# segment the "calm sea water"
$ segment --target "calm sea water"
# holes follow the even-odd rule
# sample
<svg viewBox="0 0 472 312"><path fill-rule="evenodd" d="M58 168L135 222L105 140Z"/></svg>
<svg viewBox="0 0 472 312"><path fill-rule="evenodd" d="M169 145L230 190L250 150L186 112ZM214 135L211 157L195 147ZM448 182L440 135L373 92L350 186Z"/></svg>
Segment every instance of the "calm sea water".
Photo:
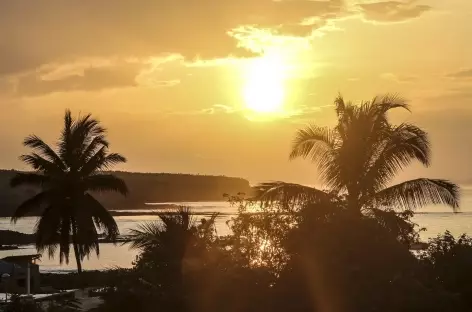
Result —
<svg viewBox="0 0 472 312"><path fill-rule="evenodd" d="M464 189L462 193L460 213L453 213L449 208L440 206L428 207L418 211L413 220L422 227L426 227L427 231L422 233L422 239L426 240L448 230L455 235L466 233L472 236L472 189ZM105 269L115 267L130 267L138 252L131 249L126 245L100 244L100 256L92 255L84 261L83 266L85 270ZM217 220L216 226L219 235L227 234L230 232L226 223L236 212L236 207L232 207L226 202L189 202L185 203L172 203L175 204L189 206L197 213L208 213L217 212L222 213ZM41 272L61 272L74 271L76 268L72 252L70 264L59 264L58 256L50 260L45 254L39 263ZM155 220L157 216L117 216L115 219L122 234L128 234L130 229L134 228L141 222ZM0 218L0 229L8 229L25 233L32 233L36 221L36 217L29 217L19 221L17 224L11 224L9 218ZM4 251L0 251L0 258L12 255L31 254L36 252L34 246L25 246L19 250ZM158 206L150 206L151 210ZM204 216L196 216L199 218Z"/></svg>

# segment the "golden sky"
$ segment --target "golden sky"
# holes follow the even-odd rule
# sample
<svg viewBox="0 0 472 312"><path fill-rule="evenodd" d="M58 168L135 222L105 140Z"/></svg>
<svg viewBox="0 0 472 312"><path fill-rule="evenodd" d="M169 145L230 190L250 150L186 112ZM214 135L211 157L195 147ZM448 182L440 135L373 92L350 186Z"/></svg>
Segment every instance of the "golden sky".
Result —
<svg viewBox="0 0 472 312"><path fill-rule="evenodd" d="M411 102L413 113L394 116L397 120L415 121L429 131L433 145L433 166L426 171L415 167L407 174L412 177L419 174L459 180L472 178L472 20L472 0L405 0L391 1L369 0L101 0L0 0L0 102L3 108L0 117L1 167L26 169L16 157L24 151L20 143L27 134L36 133L52 143L58 136L65 107L77 113L91 112L108 127L112 150L123 153L130 161L119 169L151 172L178 172L240 176L255 182L266 180L282 180L309 184L317 182L315 166L303 161L288 162L288 152L295 129L311 122L326 126L334 122L331 102L340 91L348 99L359 101L386 92L399 93Z"/></svg>

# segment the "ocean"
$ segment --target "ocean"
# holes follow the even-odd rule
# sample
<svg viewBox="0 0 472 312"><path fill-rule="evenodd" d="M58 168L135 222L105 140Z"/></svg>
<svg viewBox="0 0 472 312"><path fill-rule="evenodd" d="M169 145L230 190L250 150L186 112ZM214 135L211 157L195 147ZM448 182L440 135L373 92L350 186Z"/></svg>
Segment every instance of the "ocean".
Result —
<svg viewBox="0 0 472 312"><path fill-rule="evenodd" d="M472 189L466 188L462 190L461 207L458 213L454 213L450 208L442 206L426 207L417 211L414 220L420 227L425 227L427 231L420 233L423 241L449 230L454 235L465 233L472 236ZM130 267L137 254L137 250L130 250L128 245L101 243L100 248L100 256L92 254L89 259L85 259L83 265L84 270L101 270L116 267ZM198 214L218 212L222 214L217 219L216 228L219 236L231 233L226 223L237 212L237 208L226 202L181 202L179 203L163 203L189 206ZM60 265L58 257L50 259L47 255L43 255L39 263L41 272L71 272L76 270L75 260L71 252L70 263ZM32 233L37 217L27 217L12 225L9 218L0 218L0 229L7 230L7 229L25 233ZM121 234L127 235L130 229L134 228L140 223L155 220L157 216L115 216ZM14 250L0 251L0 259L10 255L33 254L37 252L33 245ZM145 211L153 210L155 206L149 205L150 209ZM204 216L196 216L199 218Z"/></svg>

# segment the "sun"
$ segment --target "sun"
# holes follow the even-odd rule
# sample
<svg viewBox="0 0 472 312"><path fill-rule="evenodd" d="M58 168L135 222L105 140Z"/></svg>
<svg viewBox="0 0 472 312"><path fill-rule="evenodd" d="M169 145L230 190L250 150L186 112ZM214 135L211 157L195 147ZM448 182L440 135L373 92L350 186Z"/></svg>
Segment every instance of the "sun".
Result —
<svg viewBox="0 0 472 312"><path fill-rule="evenodd" d="M265 114L282 112L285 98L285 76L284 61L282 57L275 55L268 55L258 58L252 59L245 70L245 80L243 88L243 97L247 108L256 113Z"/></svg>

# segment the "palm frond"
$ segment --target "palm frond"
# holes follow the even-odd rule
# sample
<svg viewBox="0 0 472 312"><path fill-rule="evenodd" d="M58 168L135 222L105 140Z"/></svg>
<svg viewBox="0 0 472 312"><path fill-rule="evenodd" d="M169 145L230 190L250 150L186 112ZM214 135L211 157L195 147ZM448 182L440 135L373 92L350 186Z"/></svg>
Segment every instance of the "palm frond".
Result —
<svg viewBox="0 0 472 312"><path fill-rule="evenodd" d="M88 175L94 172L99 171L106 170L117 164L126 162L126 158L118 153L113 153L107 154L107 149L104 145L92 156L89 159L82 167L80 171L82 175Z"/></svg>
<svg viewBox="0 0 472 312"><path fill-rule="evenodd" d="M22 185L26 185L35 186L40 188L44 186L49 183L50 179L50 177L49 176L37 173L17 173L10 181L10 186L12 187L16 187Z"/></svg>
<svg viewBox="0 0 472 312"><path fill-rule="evenodd" d="M104 136L106 129L101 126L98 120L92 118L91 114L88 114L75 120L71 116L70 111L66 111L63 133L59 142L59 149L61 157L68 167L75 169L79 167L83 158L84 153L95 137L102 137L101 143L105 146L109 146Z"/></svg>
<svg viewBox="0 0 472 312"><path fill-rule="evenodd" d="M429 140L426 132L416 126L409 124L402 124L393 128L386 133L383 140L377 143L376 150L370 157L370 165L364 170L365 174L362 180L363 185L368 185L372 187L372 191L376 191L385 186L397 173L414 160L417 160L425 166L429 166L431 153Z"/></svg>
<svg viewBox="0 0 472 312"><path fill-rule="evenodd" d="M145 222L137 225L136 229L131 229L128 238L127 243L130 243L130 249L138 249L142 250L153 247L157 244L159 240L159 235L166 230L165 229L162 223L158 221L152 221L148 222Z"/></svg>
<svg viewBox="0 0 472 312"><path fill-rule="evenodd" d="M332 196L324 191L314 188L298 184L288 183L278 181L276 182L268 182L259 184L256 188L256 194L255 199L264 203L283 202L305 203L331 201Z"/></svg>
<svg viewBox="0 0 472 312"><path fill-rule="evenodd" d="M41 216L36 223L34 231L36 238L36 248L39 253L48 252L49 258L53 258L57 249L57 245L61 243L61 236L60 231L62 227L61 222L62 224L61 216L58 211L57 207L51 205L43 212ZM68 244L68 236L67 238L67 246Z"/></svg>
<svg viewBox="0 0 472 312"><path fill-rule="evenodd" d="M429 205L443 204L452 207L455 212L459 208L459 187L455 184L446 180L421 178L404 182L387 188L376 193L372 199L371 204L375 207L386 207L394 209L413 210Z"/></svg>
<svg viewBox="0 0 472 312"><path fill-rule="evenodd" d="M171 243L168 241L178 241L184 237L193 234L196 230L194 215L189 207L181 206L181 207L164 212L158 214L160 221L145 222L138 225L136 229L131 229L128 237L131 249L140 249L142 250L159 246L162 244Z"/></svg>
<svg viewBox="0 0 472 312"><path fill-rule="evenodd" d="M62 216L61 221L61 225L59 235L60 239L59 244L59 250L60 262L61 264L65 262L67 265L69 262L70 244L75 242L71 239L72 230L74 225L71 219L68 215L67 217Z"/></svg>
<svg viewBox="0 0 472 312"><path fill-rule="evenodd" d="M85 178L83 181L85 189L92 191L99 192L117 192L121 194L126 196L128 193L128 189L124 180L115 176L111 174L95 174Z"/></svg>
<svg viewBox="0 0 472 312"><path fill-rule="evenodd" d="M298 130L292 144L292 149L290 155L290 159L294 159L300 157L305 158L309 158L314 162L318 161L320 157L331 157L336 144L336 137L333 131L326 127L318 127L314 125L310 125L302 129Z"/></svg>
<svg viewBox="0 0 472 312"><path fill-rule="evenodd" d="M75 214L73 218L73 227L75 230L75 236L73 236L74 242L77 246L79 256L82 261L86 257L88 258L93 251L95 251L98 258L100 253L99 244L99 238L93 216L93 211L90 206L88 209L82 209ZM116 223L113 222L117 231ZM115 236L109 238L114 239L117 237ZM100 208L104 209L103 207Z"/></svg>
<svg viewBox="0 0 472 312"><path fill-rule="evenodd" d="M90 158L93 155L100 149L103 147L107 147L110 145L109 144L104 135L96 135L91 141L85 148L81 156L81 162L86 163Z"/></svg>
<svg viewBox="0 0 472 312"><path fill-rule="evenodd" d="M91 218L95 222L95 226L100 230L103 231L106 237L112 240L115 240L119 234L119 230L115 220L106 208L97 200L90 194L86 194L84 198L84 204L90 212Z"/></svg>
<svg viewBox="0 0 472 312"><path fill-rule="evenodd" d="M35 212L39 212L42 206L49 203L50 195L50 191L43 191L28 199L18 206L14 212L11 218L11 222L16 223L20 218L24 217L30 213Z"/></svg>
<svg viewBox="0 0 472 312"><path fill-rule="evenodd" d="M80 118L75 121L72 126L72 133L77 137L75 138L82 141L88 138L92 138L96 136L104 135L107 131L106 128L102 127L98 119L92 118L92 114L88 114Z"/></svg>
<svg viewBox="0 0 472 312"><path fill-rule="evenodd" d="M404 98L403 98L397 94L386 94L384 95L375 97L371 102L372 105L376 107L379 111L380 114L384 114L388 112L390 110L397 108L401 108L406 110L410 112L411 111L409 105Z"/></svg>
<svg viewBox="0 0 472 312"><path fill-rule="evenodd" d="M42 139L35 135L31 135L27 137L26 137L23 143L24 147L29 147L39 152L42 157L53 163L57 166L62 169L65 169L65 166L61 159L51 147L45 143Z"/></svg>
<svg viewBox="0 0 472 312"><path fill-rule="evenodd" d="M118 153L111 153L107 155L102 162L100 169L108 169L115 165L122 163L125 163L127 160L124 156Z"/></svg>
<svg viewBox="0 0 472 312"><path fill-rule="evenodd" d="M195 220L194 216L190 207L184 206L179 206L177 209L168 211L158 214L158 216L162 222L166 230L181 229L188 230L195 226Z"/></svg>
<svg viewBox="0 0 472 312"><path fill-rule="evenodd" d="M346 107L346 103L345 103L344 99L341 94L340 95L339 93L334 102L336 115L337 115L338 119L342 119L344 115Z"/></svg>
<svg viewBox="0 0 472 312"><path fill-rule="evenodd" d="M70 163L69 162L71 155L70 155L72 151L71 144L71 134L73 121L70 109L65 111L64 120L64 126L62 131L61 136L57 144L59 149L59 154L60 158L64 161L66 165L70 167Z"/></svg>
<svg viewBox="0 0 472 312"><path fill-rule="evenodd" d="M299 130L298 131L292 144L292 150L290 156L290 160L298 157L309 158L312 162L316 163L321 179L330 187L337 189L342 188L342 184L339 179L341 171L338 160L338 150L342 141L336 129L332 130L325 127L319 127L312 125Z"/></svg>
<svg viewBox="0 0 472 312"><path fill-rule="evenodd" d="M42 157L36 153L32 152L34 153L32 153L28 155L22 155L18 158L25 163L31 166L33 169L43 173L60 173L62 172L62 168L56 164Z"/></svg>

